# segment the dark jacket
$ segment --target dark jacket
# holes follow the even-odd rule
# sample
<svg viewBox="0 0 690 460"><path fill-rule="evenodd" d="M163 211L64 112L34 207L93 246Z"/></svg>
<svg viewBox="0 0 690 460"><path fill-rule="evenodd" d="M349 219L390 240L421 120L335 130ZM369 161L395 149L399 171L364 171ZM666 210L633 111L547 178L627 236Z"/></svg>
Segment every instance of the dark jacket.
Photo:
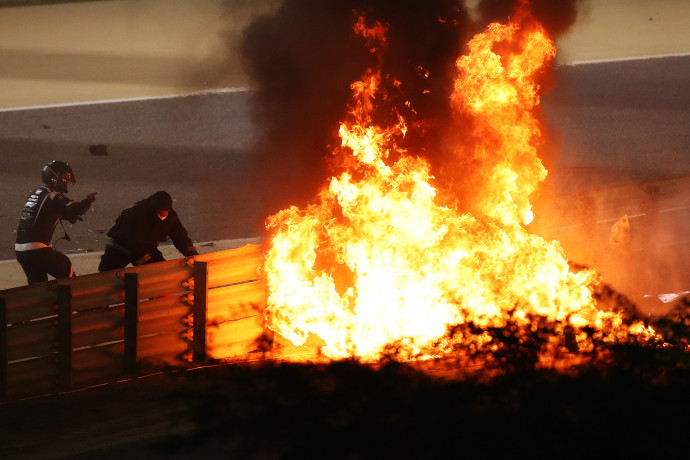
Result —
<svg viewBox="0 0 690 460"><path fill-rule="evenodd" d="M22 211L18 226L15 246L17 250L25 250L36 249L42 245L49 246L56 226L59 220L64 219L73 223L90 208L93 199L88 197L79 202L71 200L61 192L51 191L43 185L30 194ZM32 243L37 247L31 247Z"/></svg>
<svg viewBox="0 0 690 460"><path fill-rule="evenodd" d="M185 257L198 254L186 230L181 223L177 214L174 209L170 209L166 220L161 220L157 217L156 212L149 199L144 199L136 203L122 212L106 235L113 241L108 242L119 249L124 250L130 255L132 262L141 260L155 251L159 243L164 241L169 237L174 245Z"/></svg>

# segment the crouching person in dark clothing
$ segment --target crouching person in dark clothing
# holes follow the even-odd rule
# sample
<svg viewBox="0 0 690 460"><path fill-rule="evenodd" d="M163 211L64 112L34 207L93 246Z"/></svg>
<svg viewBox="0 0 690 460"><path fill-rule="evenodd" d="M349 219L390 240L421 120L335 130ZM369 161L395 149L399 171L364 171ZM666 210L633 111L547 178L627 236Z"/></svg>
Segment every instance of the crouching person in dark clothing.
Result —
<svg viewBox="0 0 690 460"><path fill-rule="evenodd" d="M124 210L107 233L106 246L98 268L100 272L116 269L123 268L129 264L138 265L164 261L164 257L158 248L159 243L165 240L169 237L177 250L185 257L199 255L172 205L172 198L166 191L158 191L146 199L137 202L132 206Z"/></svg>
<svg viewBox="0 0 690 460"><path fill-rule="evenodd" d="M56 160L46 165L41 172L44 185L34 190L29 196L22 210L18 226L15 247L16 258L24 271L29 284L47 281L49 274L57 279L74 276L73 268L69 258L52 247L51 239L58 222L63 219L75 224L90 207L95 198L96 192L79 201L73 201L66 196L68 184L77 182L72 169L66 162Z"/></svg>

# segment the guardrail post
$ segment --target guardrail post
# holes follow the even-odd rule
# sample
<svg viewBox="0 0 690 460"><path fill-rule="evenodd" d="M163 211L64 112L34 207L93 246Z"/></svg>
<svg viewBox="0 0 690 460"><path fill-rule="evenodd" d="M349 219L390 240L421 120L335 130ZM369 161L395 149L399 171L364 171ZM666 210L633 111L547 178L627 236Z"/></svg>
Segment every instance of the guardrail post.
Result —
<svg viewBox="0 0 690 460"><path fill-rule="evenodd" d="M7 373L8 363L7 340L7 326L6 305L6 301L4 298L0 298L0 400L5 400L7 395Z"/></svg>
<svg viewBox="0 0 690 460"><path fill-rule="evenodd" d="M193 342L192 346L193 354L193 360L196 364L205 362L207 357L206 348L207 344L206 337L207 315L208 287L208 267L207 262L201 261L195 261L194 266L194 292L193 315Z"/></svg>
<svg viewBox="0 0 690 460"><path fill-rule="evenodd" d="M126 373L136 373L137 369L138 335L138 288L139 286L137 273L125 273L124 279L125 283L125 307L124 330L124 368Z"/></svg>
<svg viewBox="0 0 690 460"><path fill-rule="evenodd" d="M72 331L71 286L67 285L57 285L57 304L58 314L57 318L58 326L58 381L60 389L69 389L71 385L72 357L72 348L71 333Z"/></svg>
<svg viewBox="0 0 690 460"><path fill-rule="evenodd" d="M267 327L265 317L265 309L268 305L268 292L266 288L264 299L264 308L261 312L263 331L264 336L267 342L267 344L265 352L273 352L276 346L275 341L275 332L271 329Z"/></svg>

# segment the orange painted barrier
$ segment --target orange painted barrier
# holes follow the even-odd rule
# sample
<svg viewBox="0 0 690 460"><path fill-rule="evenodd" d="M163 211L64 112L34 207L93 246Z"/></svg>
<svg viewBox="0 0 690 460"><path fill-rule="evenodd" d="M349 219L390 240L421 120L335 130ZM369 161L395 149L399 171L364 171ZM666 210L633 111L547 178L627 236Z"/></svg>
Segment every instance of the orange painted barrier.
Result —
<svg viewBox="0 0 690 460"><path fill-rule="evenodd" d="M146 265L52 281L0 291L0 395L3 399L26 397L111 381L129 375L149 372L170 366L184 366L209 360L233 357L254 351L264 336L263 311L265 307L265 289L261 280L262 251L259 245L248 245L240 248Z"/></svg>

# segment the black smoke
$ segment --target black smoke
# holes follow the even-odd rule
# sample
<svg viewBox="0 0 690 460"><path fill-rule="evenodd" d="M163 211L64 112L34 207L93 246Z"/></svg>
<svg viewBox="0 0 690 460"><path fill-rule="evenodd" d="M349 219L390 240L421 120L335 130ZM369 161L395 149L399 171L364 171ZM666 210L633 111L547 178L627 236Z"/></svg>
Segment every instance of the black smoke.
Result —
<svg viewBox="0 0 690 460"><path fill-rule="evenodd" d="M257 130L257 140L252 152L253 168L249 178L253 189L262 194L265 217L290 205L302 206L311 200L330 175L328 160L339 141L337 135L339 122L344 121L351 94L350 84L375 64L375 57L352 31L357 15L363 13L369 24L378 21L388 26L388 45L385 52L382 73L390 98L382 103L380 124L393 120L395 109L403 112L409 128L404 147L414 154L429 158L433 171L439 155L443 155L442 139L453 121L449 102L455 76L455 60L464 53L467 41L490 21L507 19L514 10L513 0L485 0L478 3L475 16L460 0L284 0L275 13L259 18L247 28L243 41L242 52L254 90L252 118ZM563 32L575 21L577 0L553 2L542 0L534 3L534 15L557 34ZM262 230L263 222L257 222L258 230ZM401 84L393 88L396 79Z"/></svg>
<svg viewBox="0 0 690 460"><path fill-rule="evenodd" d="M579 0L531 0L531 11L534 18L538 20L550 34L553 37L557 37L567 32L575 22L577 18ZM504 20L513 14L517 0L481 0L476 7L478 16L477 23L482 28L491 22Z"/></svg>

